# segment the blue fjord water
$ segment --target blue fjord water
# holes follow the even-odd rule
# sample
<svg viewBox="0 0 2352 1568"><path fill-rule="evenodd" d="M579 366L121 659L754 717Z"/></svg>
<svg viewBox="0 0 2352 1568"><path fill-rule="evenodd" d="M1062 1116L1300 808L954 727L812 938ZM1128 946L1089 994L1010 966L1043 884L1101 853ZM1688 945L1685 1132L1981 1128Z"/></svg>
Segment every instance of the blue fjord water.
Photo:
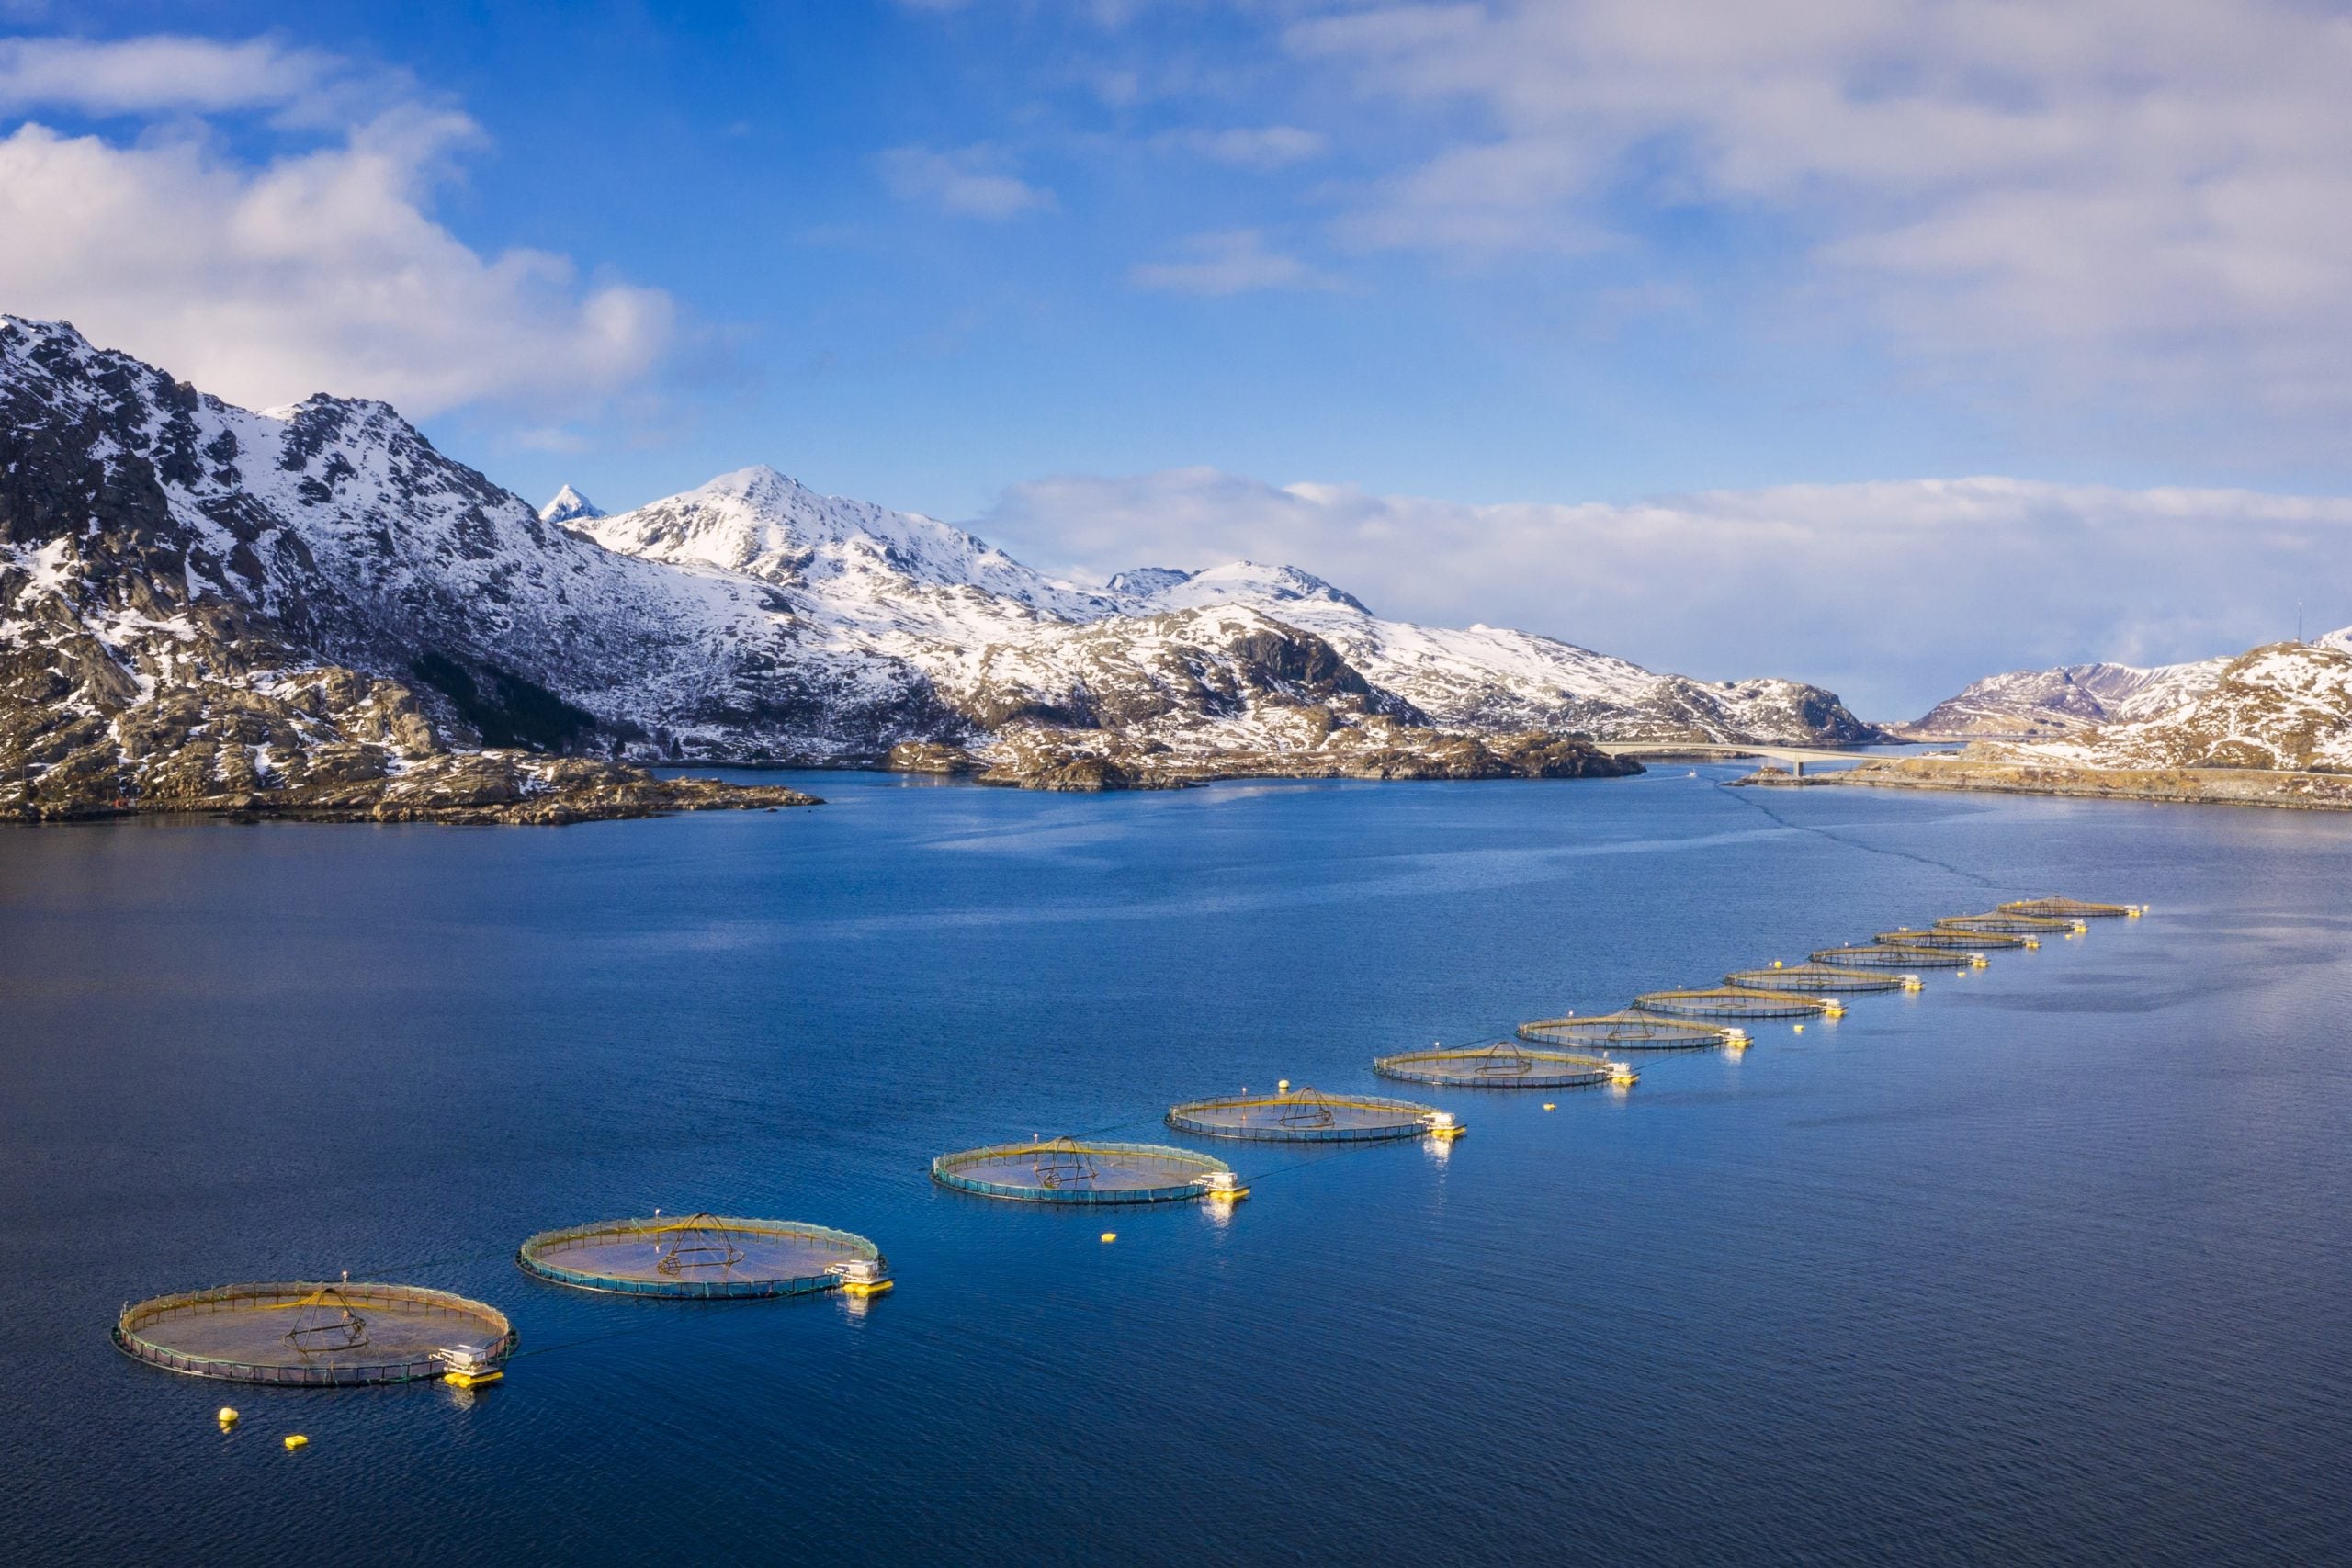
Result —
<svg viewBox="0 0 2352 1568"><path fill-rule="evenodd" d="M2352 818L2017 799L1734 791L1676 768L1612 783L1253 786L1079 799L828 774L824 808L526 830L164 823L0 830L0 1559L15 1562L729 1562L1864 1563L2317 1562L2351 1555ZM1840 1023L1764 1027L1748 1054L1651 1056L1633 1091L1426 1092L1472 1126L1450 1152L1412 1143L1323 1153L1225 1145L1257 1191L1238 1212L1032 1209L936 1190L924 1174L936 1151L1080 1128L1152 1138L1170 1101L1275 1079L1367 1089L1375 1052L1494 1035L1540 1017L2041 891L2153 902L2155 913L1854 1006ZM348 1270L486 1297L514 1316L524 1350L494 1390L266 1391L173 1377L119 1356L106 1331L125 1298L225 1281ZM705 1306L588 1296L523 1277L510 1253L531 1230L661 1207L802 1217L873 1235L903 1281L864 1313L837 1299Z"/></svg>

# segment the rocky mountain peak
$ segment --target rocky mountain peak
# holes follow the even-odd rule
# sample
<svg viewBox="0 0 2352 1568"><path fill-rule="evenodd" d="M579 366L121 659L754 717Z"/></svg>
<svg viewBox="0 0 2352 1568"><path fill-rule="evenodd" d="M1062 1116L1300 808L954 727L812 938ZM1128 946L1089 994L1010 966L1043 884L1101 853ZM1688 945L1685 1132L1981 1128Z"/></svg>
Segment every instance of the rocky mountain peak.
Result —
<svg viewBox="0 0 2352 1568"><path fill-rule="evenodd" d="M584 495L566 482L537 513L543 523L560 525L602 518L606 514Z"/></svg>
<svg viewBox="0 0 2352 1568"><path fill-rule="evenodd" d="M1366 615L1373 614L1361 601L1311 573L1289 565L1268 566L1247 560L1238 560L1196 571L1150 567L1119 574L1112 580L1111 587L1137 600L1141 608L1170 609L1220 604L1244 603L1262 605L1316 601L1345 606Z"/></svg>

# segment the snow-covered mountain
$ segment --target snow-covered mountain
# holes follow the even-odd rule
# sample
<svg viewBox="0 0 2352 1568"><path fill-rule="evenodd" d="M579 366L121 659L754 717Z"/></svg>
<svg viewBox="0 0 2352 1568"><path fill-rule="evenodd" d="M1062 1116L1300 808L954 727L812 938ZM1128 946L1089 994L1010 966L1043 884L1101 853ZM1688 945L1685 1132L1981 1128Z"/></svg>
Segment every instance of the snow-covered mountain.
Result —
<svg viewBox="0 0 2352 1568"><path fill-rule="evenodd" d="M1661 676L1557 642L1486 628L1449 631L1389 622L1306 572L1238 564L1208 572L1136 571L1099 589L1049 579L948 524L814 493L768 468L745 469L674 498L605 518L570 487L542 512L438 452L387 404L323 397L265 414L232 407L127 355L93 347L69 326L0 317L0 812L394 783L476 744L643 760L862 761L899 753L906 766L995 765L1007 782L1169 782L1223 772L1478 775L1605 771L1607 763L1564 736L1840 740L1869 734L1828 693L1780 681L1710 684Z"/></svg>
<svg viewBox="0 0 2352 1568"><path fill-rule="evenodd" d="M2218 768L2332 772L2352 770L2352 637L2337 632L2311 644L2286 642L2207 662L2215 667L2193 682L2138 693L2111 720L2061 739L2012 746L1988 744L1970 747L1968 756L2029 763L2108 768Z"/></svg>
<svg viewBox="0 0 2352 1568"><path fill-rule="evenodd" d="M2231 659L2223 657L2153 668L2102 662L2003 673L1979 680L1897 731L1906 739L1924 740L1969 739L2041 739L2072 734L2110 723L2128 723L2164 712L2211 688Z"/></svg>
<svg viewBox="0 0 2352 1568"><path fill-rule="evenodd" d="M565 524L602 518L605 513L585 496L567 482L537 513L543 523Z"/></svg>
<svg viewBox="0 0 2352 1568"><path fill-rule="evenodd" d="M949 703L991 729L1015 714L1097 712L1093 688L1113 666L1148 663L1170 636L1188 648L1212 626L1229 635L1239 623L1199 618L1197 611L1250 611L1266 623L1313 635L1404 712L1441 727L1487 734L1540 730L1611 739L1857 742L1876 735L1824 690L1778 679L1712 683L1667 675L1550 638L1491 627L1436 628L1382 619L1352 595L1296 567L1235 562L1196 572L1152 567L1120 573L1097 589L1044 576L967 532L928 518L817 494L772 469L756 467L646 507L575 526L610 549L649 559L743 575L776 585L811 626L823 626L835 647L901 660L925 671Z"/></svg>

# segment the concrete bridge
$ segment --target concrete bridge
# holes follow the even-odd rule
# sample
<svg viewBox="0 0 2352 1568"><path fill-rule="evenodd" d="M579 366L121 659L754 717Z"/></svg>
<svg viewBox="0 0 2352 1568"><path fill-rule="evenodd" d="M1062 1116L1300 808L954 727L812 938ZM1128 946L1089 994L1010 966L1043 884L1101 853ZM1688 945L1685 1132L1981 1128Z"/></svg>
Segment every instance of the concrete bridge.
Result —
<svg viewBox="0 0 2352 1568"><path fill-rule="evenodd" d="M1597 748L1613 756L1641 760L1671 761L1733 761L1746 759L1767 759L1788 765L1795 775L1803 776L1806 762L1855 762L1862 760L1868 753L1815 747L1795 747L1764 744L1667 741L1616 742L1596 741Z"/></svg>

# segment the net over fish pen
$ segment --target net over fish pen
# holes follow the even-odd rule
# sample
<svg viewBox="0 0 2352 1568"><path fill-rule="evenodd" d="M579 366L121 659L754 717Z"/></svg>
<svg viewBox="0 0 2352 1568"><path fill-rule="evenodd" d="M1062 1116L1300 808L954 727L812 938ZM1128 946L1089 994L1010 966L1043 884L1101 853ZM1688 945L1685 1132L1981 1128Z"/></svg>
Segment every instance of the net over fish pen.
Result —
<svg viewBox="0 0 2352 1568"><path fill-rule="evenodd" d="M1886 946L1909 946L1980 951L2040 947L2039 940L2036 936L2010 933L1957 931L1938 928L1922 930L1904 928L1874 934L1873 942Z"/></svg>
<svg viewBox="0 0 2352 1568"><path fill-rule="evenodd" d="M175 1372L237 1382L304 1386L348 1386L440 1380L456 1366L497 1371L513 1351L517 1338L505 1315L487 1304L437 1290L398 1284L298 1281L237 1284L157 1297L124 1307L111 1336L119 1348L138 1359Z"/></svg>
<svg viewBox="0 0 2352 1568"><path fill-rule="evenodd" d="M1843 967L1902 969L1984 967L1986 962L1981 953L1973 950L1950 949L1916 945L1876 944L1829 948L1816 951L1808 955L1811 962Z"/></svg>
<svg viewBox="0 0 2352 1568"><path fill-rule="evenodd" d="M1450 1137L1461 1131L1450 1113L1413 1102L1372 1096L1329 1095L1309 1087L1272 1093L1214 1098L1171 1107L1165 1119L1172 1128L1205 1136L1261 1141L1340 1142L1382 1140L1432 1134Z"/></svg>
<svg viewBox="0 0 2352 1568"><path fill-rule="evenodd" d="M1888 970L1864 970L1808 962L1801 964L1736 971L1724 978L1728 986L1768 990L1793 988L1804 993L1857 993L1920 988L1918 977Z"/></svg>
<svg viewBox="0 0 2352 1568"><path fill-rule="evenodd" d="M526 1239L515 1253L517 1265L535 1276L581 1289L640 1296L712 1300L761 1298L800 1294L848 1286L862 1295L888 1286L888 1267L874 1242L849 1233L796 1222L720 1216L705 1213L684 1218L620 1219L542 1232Z"/></svg>
<svg viewBox="0 0 2352 1568"><path fill-rule="evenodd" d="M1714 1025L1642 1011L1626 1010L1611 1013L1535 1021L1518 1025L1517 1033L1521 1040L1541 1045L1577 1046L1630 1051L1662 1051L1745 1047L1750 1042L1744 1030L1732 1026Z"/></svg>
<svg viewBox="0 0 2352 1568"><path fill-rule="evenodd" d="M1601 1057L1552 1050L1530 1049L1513 1041L1503 1041L1478 1047L1415 1051L1380 1057L1374 1062L1374 1072L1390 1078L1456 1087L1507 1088L1570 1088L1611 1083L1630 1084L1639 1077L1628 1065Z"/></svg>
<svg viewBox="0 0 2352 1568"><path fill-rule="evenodd" d="M2090 902L2058 897L2006 902L1998 907L2001 913L2067 919L2140 917L2146 907Z"/></svg>
<svg viewBox="0 0 2352 1568"><path fill-rule="evenodd" d="M940 1156L932 1164L933 1179L950 1188L993 1197L1052 1203L1136 1203L1244 1196L1246 1190L1222 1160L1183 1149L1147 1144L1104 1142L1066 1137L989 1146Z"/></svg>
<svg viewBox="0 0 2352 1568"><path fill-rule="evenodd" d="M1686 1017L1755 1020L1843 1015L1843 1004L1830 998L1732 986L1720 987L1658 991L1637 997L1633 1005L1636 1010Z"/></svg>
<svg viewBox="0 0 2352 1568"><path fill-rule="evenodd" d="M1995 911L1983 914L1947 918L1936 922L1939 929L1957 931L2041 935L2064 933L2085 929L2082 921L2075 919Z"/></svg>

